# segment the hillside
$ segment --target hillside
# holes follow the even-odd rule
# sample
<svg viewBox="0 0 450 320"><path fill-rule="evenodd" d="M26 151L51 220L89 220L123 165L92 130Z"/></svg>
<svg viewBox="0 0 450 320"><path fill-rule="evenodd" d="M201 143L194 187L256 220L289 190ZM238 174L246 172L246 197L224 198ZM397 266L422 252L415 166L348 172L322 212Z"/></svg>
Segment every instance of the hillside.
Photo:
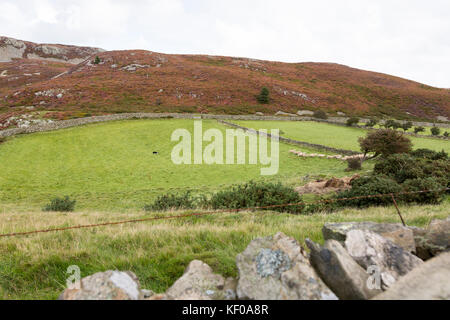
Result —
<svg viewBox="0 0 450 320"><path fill-rule="evenodd" d="M19 49L17 43L5 47L5 38L0 38L0 61L4 61L5 52L9 52L10 62L0 62L0 113L27 112L26 106L34 106L37 111L48 112L47 117L64 118L111 113L132 112L206 112L218 114L251 114L257 112L273 114L280 110L292 113L302 110L312 110L323 109L331 115L343 112L349 115L372 116L391 118L435 119L439 116L450 117L450 90L435 88L411 81L388 75L360 70L337 64L323 63L287 63L263 61L244 58L190 55L170 55L141 50L100 52L100 49L53 45L44 46L18 41L27 47ZM271 91L271 102L267 105L259 105L255 97L264 85ZM96 65L92 62L97 54L101 59L101 63Z"/></svg>

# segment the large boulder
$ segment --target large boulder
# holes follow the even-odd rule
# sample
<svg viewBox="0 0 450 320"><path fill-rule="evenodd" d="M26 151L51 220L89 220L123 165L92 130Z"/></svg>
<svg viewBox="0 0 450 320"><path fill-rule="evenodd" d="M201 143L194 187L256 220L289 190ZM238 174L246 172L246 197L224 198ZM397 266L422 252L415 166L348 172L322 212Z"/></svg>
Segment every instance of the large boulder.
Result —
<svg viewBox="0 0 450 320"><path fill-rule="evenodd" d="M194 260L189 265L185 271L184 275L180 278L166 291L166 295L169 299L180 300L216 300L231 299L235 298L235 287L233 288L232 279L225 280L221 275L215 274L209 266L203 262L198 260Z"/></svg>
<svg viewBox="0 0 450 320"><path fill-rule="evenodd" d="M450 253L446 252L430 260L413 270L405 276L401 278L388 290L380 295L376 296L375 299L380 300L450 300Z"/></svg>
<svg viewBox="0 0 450 320"><path fill-rule="evenodd" d="M136 275L131 272L109 271L98 273L81 279L79 288L75 289L66 289L59 297L60 300L139 300L145 296L140 289L140 285Z"/></svg>
<svg viewBox="0 0 450 320"><path fill-rule="evenodd" d="M239 254L236 261L239 273L239 277L237 289L237 294L239 299L265 300L337 300L336 296L323 282L311 266L304 250L295 239L288 237L281 232L272 237L260 238L252 241L243 253Z"/></svg>
<svg viewBox="0 0 450 320"><path fill-rule="evenodd" d="M379 271L380 283L385 290L397 280L415 268L423 264L422 260L405 250L391 241L373 232L362 230L353 230L347 233L347 237L345 243L346 248L351 257L362 267L366 270L374 269Z"/></svg>
<svg viewBox="0 0 450 320"><path fill-rule="evenodd" d="M345 222L341 223L326 223L322 230L325 240L336 240L344 244L347 236L347 233L353 230L366 230L380 235L385 238L390 240L407 251L414 253L416 250L416 246L414 238L414 234L412 230L400 224L374 223L373 222Z"/></svg>
<svg viewBox="0 0 450 320"><path fill-rule="evenodd" d="M427 230L415 228L413 230L416 243L417 251L417 255L424 260L429 259L443 252L450 250L450 216L446 220L433 220L429 226Z"/></svg>
<svg viewBox="0 0 450 320"><path fill-rule="evenodd" d="M335 240L330 240L326 241L323 247L307 239L306 241L307 245L311 251L310 256L310 262L325 283L340 299L347 300L367 300L382 292L381 290L375 289L368 285L369 275L360 265L358 265L339 242Z"/></svg>

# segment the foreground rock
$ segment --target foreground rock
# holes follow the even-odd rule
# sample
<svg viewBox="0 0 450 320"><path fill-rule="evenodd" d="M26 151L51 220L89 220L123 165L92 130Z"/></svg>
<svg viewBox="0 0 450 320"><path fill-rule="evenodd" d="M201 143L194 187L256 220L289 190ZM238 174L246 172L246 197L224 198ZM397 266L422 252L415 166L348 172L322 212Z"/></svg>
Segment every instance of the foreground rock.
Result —
<svg viewBox="0 0 450 320"><path fill-rule="evenodd" d="M359 265L352 258L338 241L332 240L327 241L323 247L307 239L306 242L311 251L310 258L311 263L324 282L340 299L347 300L367 300L382 292L380 290L374 289L370 289L368 284L369 274Z"/></svg>
<svg viewBox="0 0 450 320"><path fill-rule="evenodd" d="M443 253L415 269L400 279L387 291L380 295L376 296L375 300L450 300L450 253Z"/></svg>
<svg viewBox="0 0 450 320"><path fill-rule="evenodd" d="M239 273L239 277L237 289L237 294L239 299L265 300L337 300L336 296L323 282L316 273L310 264L302 247L298 244L296 240L288 237L281 232L272 237L260 238L252 241L245 251L238 256L236 261Z"/></svg>
<svg viewBox="0 0 450 320"><path fill-rule="evenodd" d="M66 289L61 295L59 299L62 300L139 300L143 298L144 294L140 289L140 285L136 275L131 272L108 271L101 273L97 273L82 279L80 285L80 289Z"/></svg>
<svg viewBox="0 0 450 320"><path fill-rule="evenodd" d="M190 263L182 277L176 281L172 287L167 290L166 294L169 299L180 300L215 300L234 299L236 298L235 285L233 289L233 280L231 279L225 280L221 275L215 274L209 266L201 261L195 260Z"/></svg>
<svg viewBox="0 0 450 320"><path fill-rule="evenodd" d="M342 223L326 223L322 230L325 240L336 240L342 243L344 243L347 237L348 232L355 230L366 230L380 235L401 247L408 252L416 253L416 245L413 230L400 224L375 223L373 222L346 222Z"/></svg>
<svg viewBox="0 0 450 320"><path fill-rule="evenodd" d="M433 220L430 224L427 230L416 228L413 229L417 250L417 254L421 259L426 260L438 255L443 252L450 251L450 216L446 220Z"/></svg>
<svg viewBox="0 0 450 320"><path fill-rule="evenodd" d="M391 241L373 232L360 230L353 230L347 233L347 237L345 241L345 245L350 256L362 267L366 270L372 269L376 269L380 272L382 288L385 289L391 286L398 279L419 266L423 264L423 261L395 244Z"/></svg>

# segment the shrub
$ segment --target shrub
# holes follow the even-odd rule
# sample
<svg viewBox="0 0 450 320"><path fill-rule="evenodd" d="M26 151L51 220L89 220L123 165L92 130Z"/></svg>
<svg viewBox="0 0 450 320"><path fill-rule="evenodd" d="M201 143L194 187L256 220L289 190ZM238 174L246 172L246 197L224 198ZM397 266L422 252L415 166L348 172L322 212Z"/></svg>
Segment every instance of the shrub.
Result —
<svg viewBox="0 0 450 320"><path fill-rule="evenodd" d="M351 158L347 160L348 166L347 171L352 171L361 170L362 168L362 163L361 159L357 158Z"/></svg>
<svg viewBox="0 0 450 320"><path fill-rule="evenodd" d="M358 124L360 120L358 117L352 117L348 119L346 125L350 127L351 127Z"/></svg>
<svg viewBox="0 0 450 320"><path fill-rule="evenodd" d="M444 132L443 136L445 137L449 137L450 136L449 132L445 131L447 132Z"/></svg>
<svg viewBox="0 0 450 320"><path fill-rule="evenodd" d="M408 154L399 154L397 155L393 155L378 162L375 166L373 171L375 175L383 175L392 178L398 183L403 183L407 180L418 179L422 179L430 177L436 178L442 186L450 185L450 161L441 159L436 160L432 160L425 158L418 158Z"/></svg>
<svg viewBox="0 0 450 320"><path fill-rule="evenodd" d="M394 154L399 153L409 153L412 149L412 143L410 139L406 137L402 134L393 130L388 129L376 130L378 131L369 132L365 138L360 138L359 141L362 150L366 155L369 153L374 153L373 159L374 158L381 155L384 157Z"/></svg>
<svg viewBox="0 0 450 320"><path fill-rule="evenodd" d="M390 128L395 130L396 129L400 128L402 126L401 123L398 122L394 120L387 120L384 125L384 126L386 129L390 129Z"/></svg>
<svg viewBox="0 0 450 320"><path fill-rule="evenodd" d="M336 197L336 199L340 199L385 194L398 193L402 191L401 186L395 181L387 177L379 176L370 176L368 177L364 177L357 179L352 182L352 189L339 192ZM341 207L357 207L362 208L372 206L387 205L392 204L392 199L388 196L384 196L382 197L376 197L346 200L337 201L336 203Z"/></svg>
<svg viewBox="0 0 450 320"><path fill-rule="evenodd" d="M378 120L372 119L368 121L365 125L367 127L373 128L374 127L378 124Z"/></svg>
<svg viewBox="0 0 450 320"><path fill-rule="evenodd" d="M144 208L145 211L164 211L184 209L192 209L196 208L196 203L197 199L193 197L189 191L181 194L165 194L157 197L155 201L150 205L146 205Z"/></svg>
<svg viewBox="0 0 450 320"><path fill-rule="evenodd" d="M437 152L433 150L427 149L418 149L410 153L413 157L426 159L435 160L446 160L448 159L448 155L443 149L441 152Z"/></svg>
<svg viewBox="0 0 450 320"><path fill-rule="evenodd" d="M405 181L402 186L405 192L413 192L417 191L430 190L435 192L430 192L409 194L405 194L401 196L401 200L405 202L411 203L424 204L438 204L442 202L445 192L443 189L446 187L442 185L439 180L433 177L427 177L429 178L417 179L413 179Z"/></svg>
<svg viewBox="0 0 450 320"><path fill-rule="evenodd" d="M51 202L44 207L43 210L49 212L49 211L56 212L70 212L74 211L76 202L76 200L71 200L68 195L63 198L61 198L57 197L52 199Z"/></svg>
<svg viewBox="0 0 450 320"><path fill-rule="evenodd" d="M424 174L422 168L418 164L419 160L407 154L395 154L397 155L392 155L378 162L375 166L373 171L375 175L383 175L389 177L393 179L398 183L402 183L408 179L412 179L423 178Z"/></svg>
<svg viewBox="0 0 450 320"><path fill-rule="evenodd" d="M96 56L96 57L93 63L95 64L99 64L101 61L99 57L100 56Z"/></svg>
<svg viewBox="0 0 450 320"><path fill-rule="evenodd" d="M326 113L322 110L317 110L316 112L315 110L313 117L319 119L324 119L324 120L328 119L328 117Z"/></svg>
<svg viewBox="0 0 450 320"><path fill-rule="evenodd" d="M416 128L415 126L414 131L417 135L418 133L425 132L425 128L421 126L417 127Z"/></svg>
<svg viewBox="0 0 450 320"><path fill-rule="evenodd" d="M261 90L260 94L257 97L257 101L262 104L268 104L270 101L270 93L267 87L263 87Z"/></svg>
<svg viewBox="0 0 450 320"><path fill-rule="evenodd" d="M441 129L438 127L432 127L431 130L432 135L435 136L439 136L441 132Z"/></svg>
<svg viewBox="0 0 450 320"><path fill-rule="evenodd" d="M278 205L292 203L302 203L302 197L292 188L283 185L279 183L277 184L261 182L250 182L245 184L233 186L227 190L220 191L214 194L208 202L207 206L213 209L242 209ZM291 206L266 208L269 210L281 212L286 212L298 214L302 212L304 208L303 204Z"/></svg>
<svg viewBox="0 0 450 320"><path fill-rule="evenodd" d="M405 132L406 132L413 127L413 126L412 122L406 122L402 124L401 127Z"/></svg>

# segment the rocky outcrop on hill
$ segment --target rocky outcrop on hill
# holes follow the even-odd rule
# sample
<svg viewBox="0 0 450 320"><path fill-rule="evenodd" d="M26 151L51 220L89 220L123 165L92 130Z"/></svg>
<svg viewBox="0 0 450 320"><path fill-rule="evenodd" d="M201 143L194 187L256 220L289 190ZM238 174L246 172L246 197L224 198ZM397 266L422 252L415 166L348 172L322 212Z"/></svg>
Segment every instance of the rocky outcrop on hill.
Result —
<svg viewBox="0 0 450 320"><path fill-rule="evenodd" d="M195 260L190 263L183 275L164 294L156 294L152 291L142 289L136 276L130 272L109 271L92 275L81 280L78 288L65 290L59 298L63 300L241 300L326 300L332 299L356 300L379 299L383 300L400 299L450 299L450 252L434 251L437 256L426 263L409 252L416 251L411 248L411 234L405 230L426 235L442 249L449 246L447 220L434 220L428 230L413 228L409 229L395 224L378 224L371 222L356 223L326 224L323 230L326 243L322 246L307 239L306 244L311 251L309 255L298 242L282 233L269 237L254 239L244 251L237 256L236 263L239 275L237 279L227 278L214 273L208 265L201 261Z"/></svg>
<svg viewBox="0 0 450 320"><path fill-rule="evenodd" d="M0 37L0 62L9 62L15 59L32 59L53 61L70 63L71 64L79 64L94 54L104 52L103 49L87 47L82 47L54 44L38 44L6 37Z"/></svg>

